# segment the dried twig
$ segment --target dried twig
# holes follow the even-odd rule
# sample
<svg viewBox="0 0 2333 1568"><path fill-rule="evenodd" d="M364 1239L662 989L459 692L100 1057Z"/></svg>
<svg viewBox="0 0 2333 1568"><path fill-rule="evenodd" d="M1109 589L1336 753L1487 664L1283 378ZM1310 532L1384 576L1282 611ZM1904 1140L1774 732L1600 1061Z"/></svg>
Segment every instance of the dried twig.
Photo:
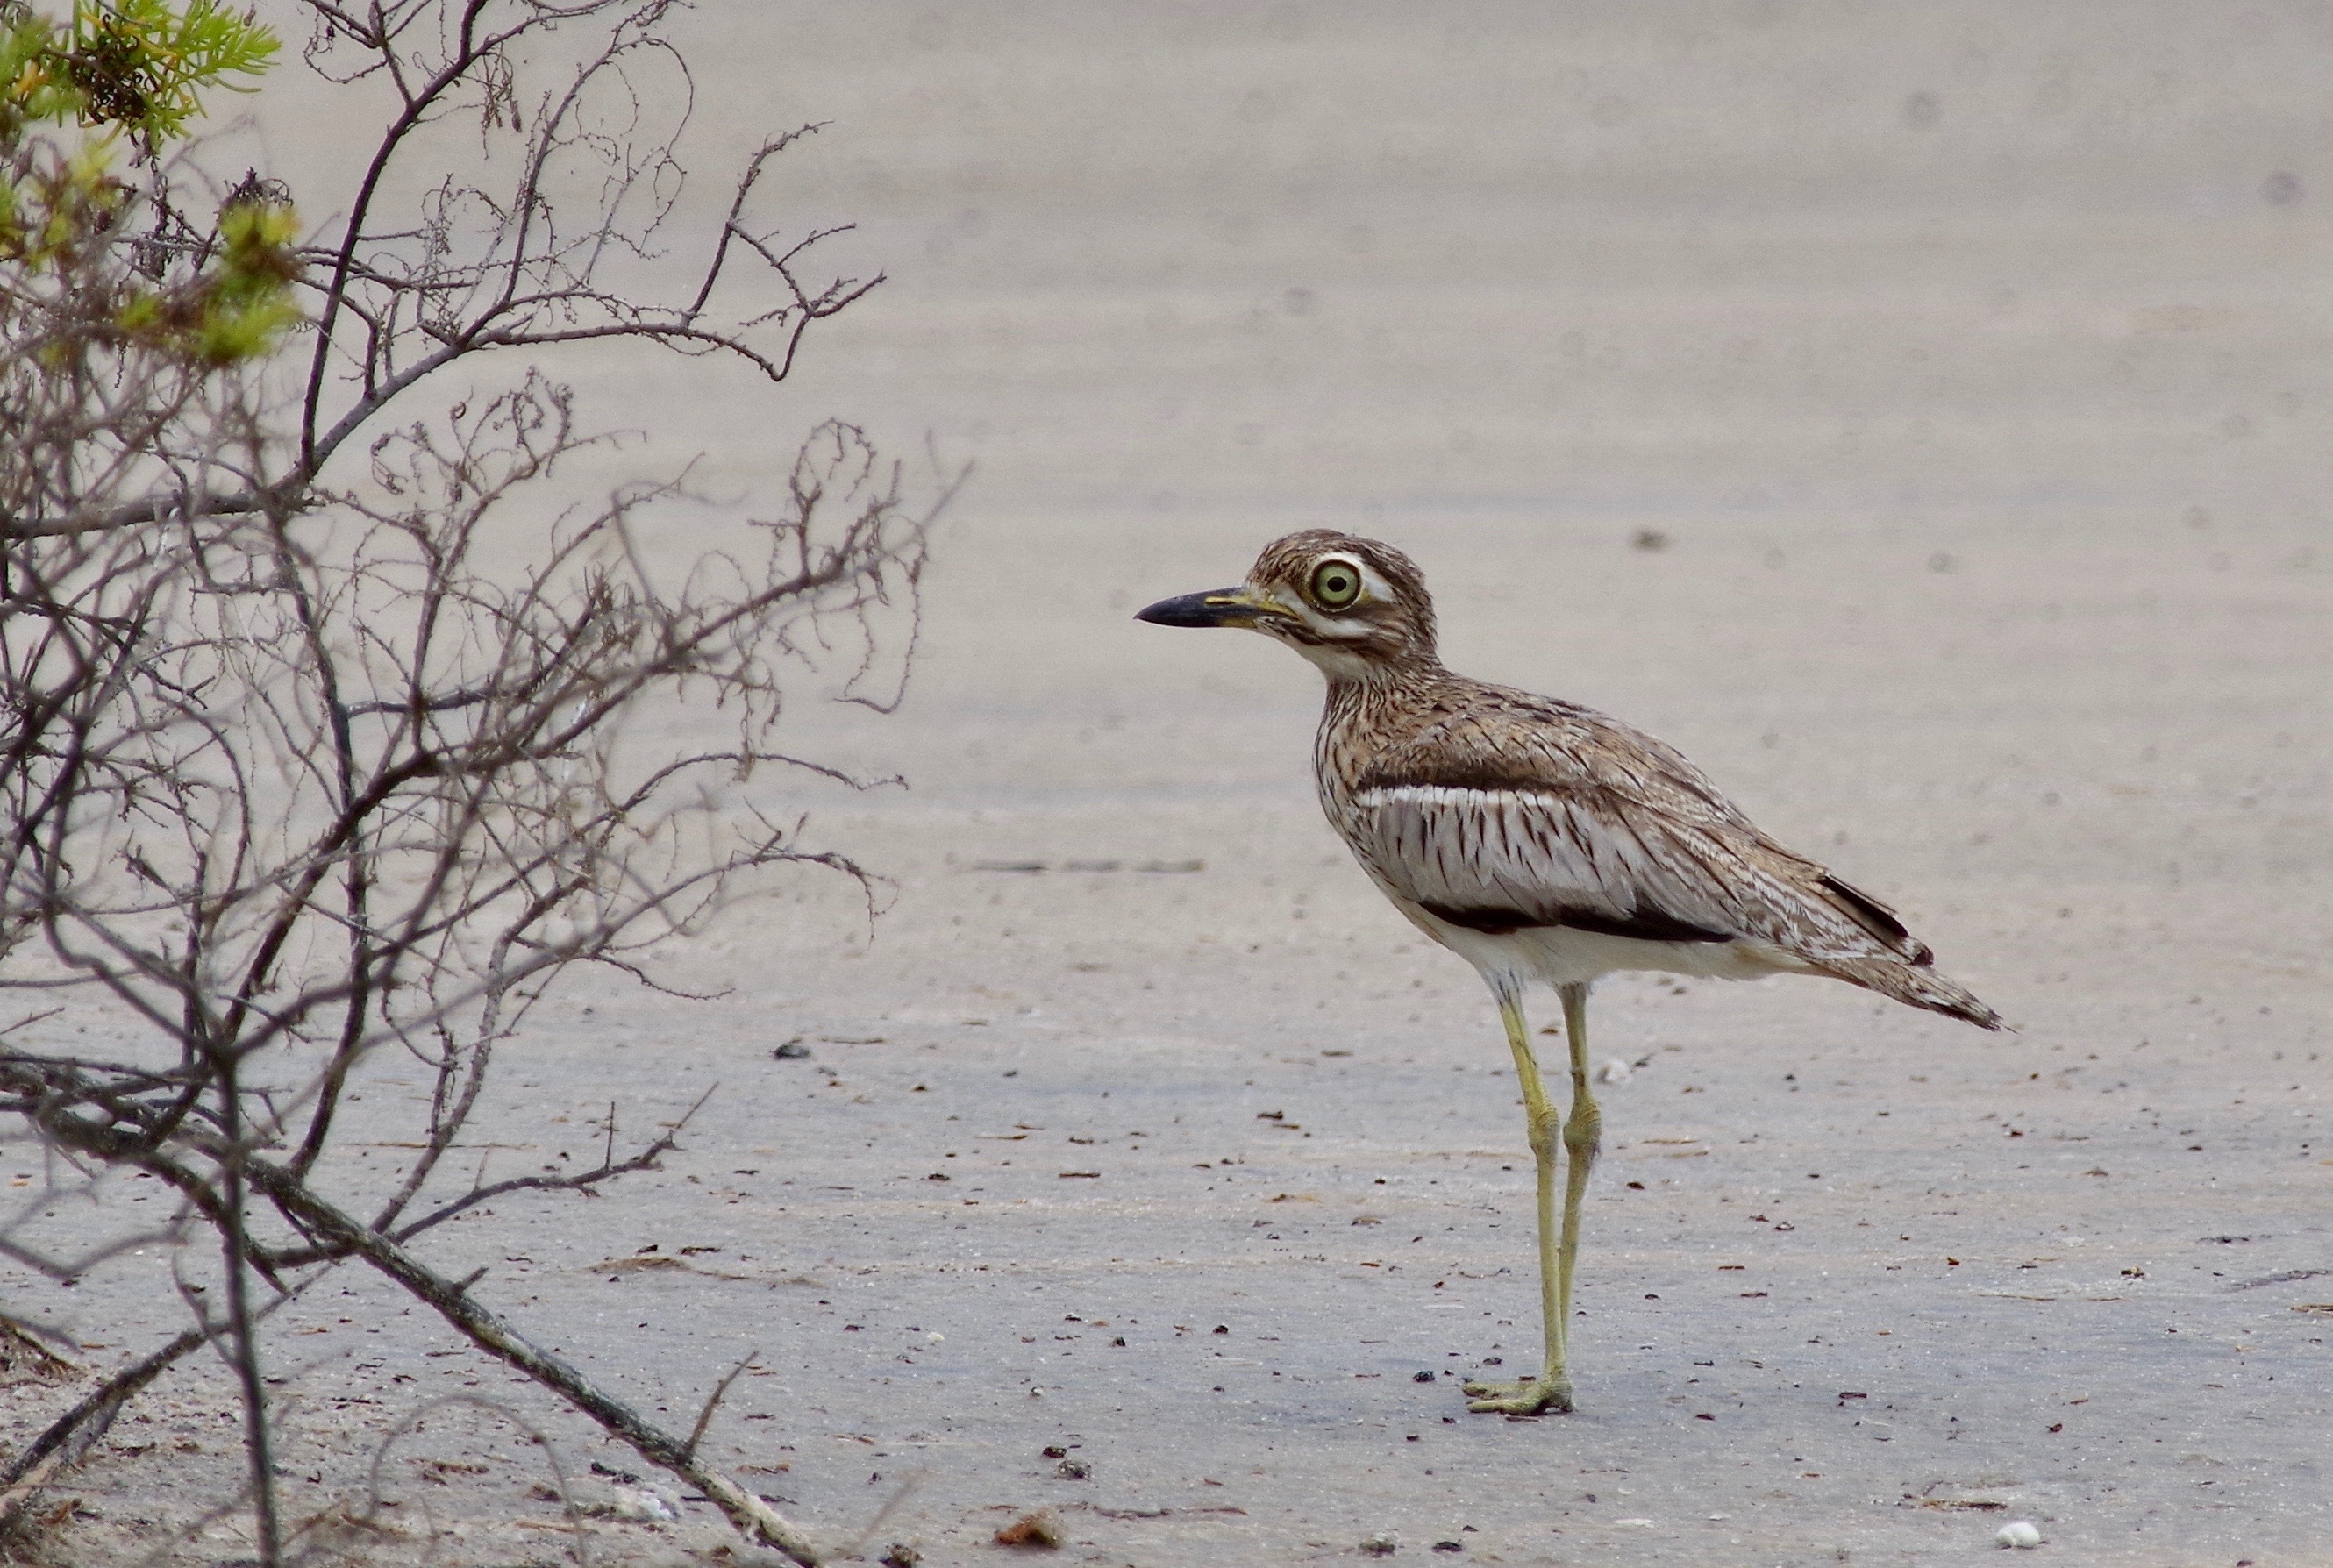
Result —
<svg viewBox="0 0 2333 1568"><path fill-rule="evenodd" d="M367 1501L362 1518L367 1522L377 1520L387 1504L383 1486L385 1466L397 1443L436 1410L455 1406L466 1406L485 1410L517 1427L541 1449L551 1469L556 1491L570 1528L572 1545L579 1563L588 1563L588 1535L566 1470L549 1435L504 1402L475 1394L457 1393L437 1397L411 1410L384 1434L375 1445L368 1477Z"/></svg>
<svg viewBox="0 0 2333 1568"><path fill-rule="evenodd" d="M478 1347L555 1392L651 1463L692 1484L721 1508L742 1535L807 1565L819 1561L815 1544L767 1503L696 1458L692 1443L676 1439L596 1385L563 1359L532 1343L513 1326L391 1241L356 1221L277 1167L254 1160L251 1166L253 1184L303 1228L341 1246L425 1302Z"/></svg>
<svg viewBox="0 0 2333 1568"><path fill-rule="evenodd" d="M703 1405L682 1450L685 1457L693 1458L722 1401L735 1380L754 1363L760 1353L756 1350L747 1353L735 1363L715 1388Z"/></svg>

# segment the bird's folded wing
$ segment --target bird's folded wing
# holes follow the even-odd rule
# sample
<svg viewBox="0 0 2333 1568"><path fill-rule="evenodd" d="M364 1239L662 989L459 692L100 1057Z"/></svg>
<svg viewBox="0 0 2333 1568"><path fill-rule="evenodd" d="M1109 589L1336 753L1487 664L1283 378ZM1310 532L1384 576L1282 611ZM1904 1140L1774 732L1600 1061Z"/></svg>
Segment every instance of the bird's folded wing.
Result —
<svg viewBox="0 0 2333 1568"><path fill-rule="evenodd" d="M1734 934L1723 906L1701 879L1665 864L1606 802L1580 794L1417 785L1367 789L1355 798L1350 827L1354 848L1378 880L1399 895L1455 923L1483 929L1573 924L1594 930L1641 920L1668 923L1701 934L1699 940L1723 940Z"/></svg>
<svg viewBox="0 0 2333 1568"><path fill-rule="evenodd" d="M1719 942L1749 939L1807 956L1885 951L1871 932L1821 886L1822 869L1771 843L1730 812L1679 817L1602 789L1545 790L1410 785L1368 788L1352 798L1345 827L1357 855L1387 890L1445 920L1488 932L1532 926L1565 926L1653 941Z"/></svg>

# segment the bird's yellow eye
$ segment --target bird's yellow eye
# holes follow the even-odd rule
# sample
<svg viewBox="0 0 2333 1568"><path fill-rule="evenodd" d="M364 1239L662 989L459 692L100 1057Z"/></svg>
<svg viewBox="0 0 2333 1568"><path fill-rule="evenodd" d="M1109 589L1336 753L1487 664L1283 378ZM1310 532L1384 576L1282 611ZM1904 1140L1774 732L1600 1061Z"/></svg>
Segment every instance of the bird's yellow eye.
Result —
<svg viewBox="0 0 2333 1568"><path fill-rule="evenodd" d="M1350 607L1359 598L1363 585L1360 573L1350 562L1332 559L1324 562L1314 570L1310 586L1311 598L1323 609L1336 611Z"/></svg>

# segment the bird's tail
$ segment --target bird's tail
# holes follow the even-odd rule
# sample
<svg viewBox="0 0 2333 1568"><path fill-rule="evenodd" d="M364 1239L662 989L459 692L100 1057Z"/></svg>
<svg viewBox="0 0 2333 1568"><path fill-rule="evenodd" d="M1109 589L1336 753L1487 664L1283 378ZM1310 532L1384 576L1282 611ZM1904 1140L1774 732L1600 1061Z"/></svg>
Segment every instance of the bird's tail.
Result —
<svg viewBox="0 0 2333 1568"><path fill-rule="evenodd" d="M1944 1014L1992 1031L2007 1028L2002 1018L1968 990L1930 967L1879 958L1846 957L1819 961L1819 967L1829 973L1906 1004Z"/></svg>

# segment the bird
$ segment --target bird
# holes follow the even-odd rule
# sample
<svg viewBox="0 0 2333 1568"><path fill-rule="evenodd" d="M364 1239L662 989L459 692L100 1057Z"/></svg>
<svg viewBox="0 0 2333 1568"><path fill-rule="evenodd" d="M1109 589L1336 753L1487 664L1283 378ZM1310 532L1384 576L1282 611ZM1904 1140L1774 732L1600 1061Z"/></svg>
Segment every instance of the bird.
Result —
<svg viewBox="0 0 2333 1568"><path fill-rule="evenodd" d="M1568 1343L1583 1197L1600 1143L1601 1113L1590 1086L1588 1028L1589 989L1601 976L1631 970L1735 980L1792 973L1834 979L1992 1030L2005 1027L1999 1014L1935 968L1933 955L1888 905L1765 834L1675 747L1589 707L1460 675L1439 660L1434 606L1417 565L1391 544L1318 528L1269 543L1240 586L1163 599L1138 611L1138 620L1172 627L1248 628L1290 646L1322 671L1328 688L1313 755L1323 813L1376 886L1425 935L1473 964L1494 999L1518 1076L1534 1159L1544 1349L1538 1375L1464 1384L1472 1411L1532 1417L1575 1409ZM1560 1000L1570 1060L1568 1115L1551 1098L1533 1050L1523 999L1532 984L1551 986Z"/></svg>

